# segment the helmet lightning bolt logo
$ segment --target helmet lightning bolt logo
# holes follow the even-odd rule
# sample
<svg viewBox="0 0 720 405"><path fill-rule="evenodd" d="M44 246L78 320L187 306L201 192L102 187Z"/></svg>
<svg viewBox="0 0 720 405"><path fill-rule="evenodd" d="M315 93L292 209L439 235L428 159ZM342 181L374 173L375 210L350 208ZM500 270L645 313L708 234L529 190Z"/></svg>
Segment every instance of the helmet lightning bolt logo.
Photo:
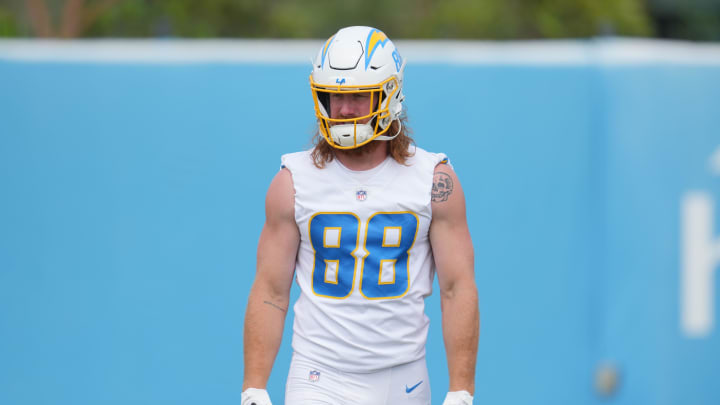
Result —
<svg viewBox="0 0 720 405"><path fill-rule="evenodd" d="M372 29L367 38L365 47L366 51L365 60L365 70L367 70L373 55L377 48L380 46L384 47L388 40L387 36L382 32L376 29Z"/></svg>

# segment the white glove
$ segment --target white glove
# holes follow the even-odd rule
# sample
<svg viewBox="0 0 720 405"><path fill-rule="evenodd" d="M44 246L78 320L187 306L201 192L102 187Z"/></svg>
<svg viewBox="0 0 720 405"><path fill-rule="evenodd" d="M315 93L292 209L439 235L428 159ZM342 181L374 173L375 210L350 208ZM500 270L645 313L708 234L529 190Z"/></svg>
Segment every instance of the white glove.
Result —
<svg viewBox="0 0 720 405"><path fill-rule="evenodd" d="M454 391L452 392L448 392L444 401L442 405L472 405L473 397L466 391Z"/></svg>
<svg viewBox="0 0 720 405"><path fill-rule="evenodd" d="M247 388L241 395L241 405L272 405L270 398L266 390L265 389Z"/></svg>

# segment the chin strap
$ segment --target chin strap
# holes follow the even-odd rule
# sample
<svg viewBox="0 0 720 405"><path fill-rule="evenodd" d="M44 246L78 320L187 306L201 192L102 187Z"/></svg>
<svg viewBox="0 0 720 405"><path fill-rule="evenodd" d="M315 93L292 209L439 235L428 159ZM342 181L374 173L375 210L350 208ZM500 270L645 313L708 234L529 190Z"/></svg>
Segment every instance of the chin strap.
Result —
<svg viewBox="0 0 720 405"><path fill-rule="evenodd" d="M377 140L388 141L393 139L397 137L400 133L402 129L402 121L398 120L398 125L399 123L398 129L395 135L391 136L384 136L386 135L377 136L375 139Z"/></svg>
<svg viewBox="0 0 720 405"><path fill-rule="evenodd" d="M372 137L373 131L373 127L369 124L338 124L329 128L330 133L333 143L342 147L347 147L354 148L355 138L360 140L359 144L368 143L365 141ZM402 122L398 120L398 130L394 135L390 136L381 135L374 138L374 140L387 141L394 139L402 132Z"/></svg>

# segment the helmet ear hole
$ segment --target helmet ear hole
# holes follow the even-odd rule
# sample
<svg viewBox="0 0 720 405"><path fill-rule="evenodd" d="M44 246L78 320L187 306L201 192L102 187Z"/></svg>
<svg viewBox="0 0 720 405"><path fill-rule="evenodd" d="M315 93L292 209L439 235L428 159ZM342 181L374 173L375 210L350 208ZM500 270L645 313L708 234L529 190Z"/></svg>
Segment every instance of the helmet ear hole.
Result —
<svg viewBox="0 0 720 405"><path fill-rule="evenodd" d="M395 84L394 80L390 80L392 81L388 81L384 86L382 92L385 99L390 98L393 93L395 89Z"/></svg>

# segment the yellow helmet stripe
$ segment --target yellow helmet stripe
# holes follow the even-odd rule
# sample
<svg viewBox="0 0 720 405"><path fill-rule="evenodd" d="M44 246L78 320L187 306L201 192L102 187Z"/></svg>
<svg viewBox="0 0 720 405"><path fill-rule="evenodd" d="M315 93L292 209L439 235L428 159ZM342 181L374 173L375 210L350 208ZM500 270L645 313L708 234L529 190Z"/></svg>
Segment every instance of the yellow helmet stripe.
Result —
<svg viewBox="0 0 720 405"><path fill-rule="evenodd" d="M378 46L379 45L384 47L386 42L387 44L388 38L383 32L373 28L370 32L366 41L365 67L366 71L368 67L374 53Z"/></svg>
<svg viewBox="0 0 720 405"><path fill-rule="evenodd" d="M321 63L321 68L325 67L324 66L325 57L330 44L334 38L334 34L333 36L329 38L326 42L325 46L323 47Z"/></svg>

